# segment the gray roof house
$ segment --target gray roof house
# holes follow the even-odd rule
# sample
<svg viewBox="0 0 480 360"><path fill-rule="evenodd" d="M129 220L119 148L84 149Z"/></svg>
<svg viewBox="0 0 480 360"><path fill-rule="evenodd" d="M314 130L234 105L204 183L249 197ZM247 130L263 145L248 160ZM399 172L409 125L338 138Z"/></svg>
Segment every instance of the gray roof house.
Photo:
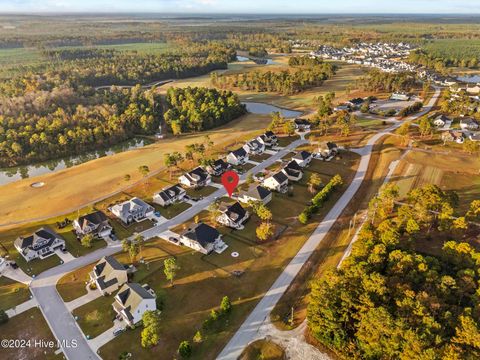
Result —
<svg viewBox="0 0 480 360"><path fill-rule="evenodd" d="M102 211L97 211L80 217L73 222L73 226L78 236L83 236L88 234L92 234L102 238L110 236L112 232L112 227L109 222L107 217Z"/></svg>
<svg viewBox="0 0 480 360"><path fill-rule="evenodd" d="M208 165L206 168L207 172L211 175L216 176L220 176L230 168L230 165L226 163L223 159L218 159L214 161L212 165Z"/></svg>
<svg viewBox="0 0 480 360"><path fill-rule="evenodd" d="M115 301L112 305L114 310L117 314L117 319L123 319L128 325L132 326L138 323L142 318L143 314L147 311L156 311L156 296L154 291L147 285L141 285L137 283L126 283L121 288L115 297Z"/></svg>
<svg viewBox="0 0 480 360"><path fill-rule="evenodd" d="M113 256L105 256L94 266L93 270L90 274L90 280L96 284L98 290L104 295L108 295L112 293L118 289L121 285L125 284L128 280L128 272L127 267L122 264L116 260Z"/></svg>
<svg viewBox="0 0 480 360"><path fill-rule="evenodd" d="M200 188L208 185L211 181L211 176L206 170L199 166L192 170L179 177L179 183L189 188Z"/></svg>
<svg viewBox="0 0 480 360"><path fill-rule="evenodd" d="M43 259L54 254L55 250L59 249L61 250L65 250L65 240L59 235L51 229L47 227L43 227L26 237L20 236L14 241L14 245L17 250L24 258L27 262L36 259Z"/></svg>
<svg viewBox="0 0 480 360"><path fill-rule="evenodd" d="M294 156L293 156L292 160L296 161L301 168L308 166L312 159L312 155L310 152L304 151L300 151Z"/></svg>
<svg viewBox="0 0 480 360"><path fill-rule="evenodd" d="M218 230L204 223L195 224L180 235L180 243L204 254L208 254L213 251L222 252L227 246L222 242L221 235Z"/></svg>
<svg viewBox="0 0 480 360"><path fill-rule="evenodd" d="M289 181L293 181L297 182L301 180L303 176L302 168L300 166L296 161L292 160L282 169L282 171L287 177Z"/></svg>
<svg viewBox="0 0 480 360"><path fill-rule="evenodd" d="M227 156L227 162L232 165L236 166L245 164L249 159L249 156L247 151L242 147L240 148L230 152Z"/></svg>
<svg viewBox="0 0 480 360"><path fill-rule="evenodd" d="M283 193L287 192L288 188L288 178L284 173L280 171L271 176L267 178L263 181L263 186L264 186L269 189L272 190Z"/></svg>
<svg viewBox="0 0 480 360"><path fill-rule="evenodd" d="M262 140L257 139L253 139L246 143L243 147L248 154L256 155L261 154L265 151L265 145Z"/></svg>
<svg viewBox="0 0 480 360"><path fill-rule="evenodd" d="M236 202L230 205L226 204L221 204L219 209L221 213L217 218L217 222L225 226L239 230L243 229L245 223L248 219L250 215L248 211L243 208L239 202Z"/></svg>
<svg viewBox="0 0 480 360"><path fill-rule="evenodd" d="M153 202L160 205L164 207L172 204L179 201L182 201L186 194L186 190L182 188L179 184L175 184L177 185L170 186L163 189L159 192L155 193L153 197Z"/></svg>
<svg viewBox="0 0 480 360"><path fill-rule="evenodd" d="M141 221L145 219L149 216L153 214L154 208L142 200L136 197L119 204L114 205L109 210L124 223L129 224L135 221L137 222Z"/></svg>
<svg viewBox="0 0 480 360"><path fill-rule="evenodd" d="M252 184L246 191L244 190L240 191L238 196L238 200L246 204L250 202L261 202L265 204L269 203L272 199L272 192L266 188L260 185Z"/></svg>

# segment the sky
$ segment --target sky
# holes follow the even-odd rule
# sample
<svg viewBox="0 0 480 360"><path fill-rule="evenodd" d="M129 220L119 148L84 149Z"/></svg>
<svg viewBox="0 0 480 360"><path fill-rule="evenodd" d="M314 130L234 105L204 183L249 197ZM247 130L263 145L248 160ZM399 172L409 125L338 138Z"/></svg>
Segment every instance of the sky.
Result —
<svg viewBox="0 0 480 360"><path fill-rule="evenodd" d="M389 14L404 13L411 14L415 13L456 14L480 14L480 0L403 0L397 1L381 0L276 0L129 0L0 0L0 12L30 13L35 12L144 12L167 13L238 13L245 14L249 13L270 14L311 14L344 13L350 14L361 13L385 13Z"/></svg>

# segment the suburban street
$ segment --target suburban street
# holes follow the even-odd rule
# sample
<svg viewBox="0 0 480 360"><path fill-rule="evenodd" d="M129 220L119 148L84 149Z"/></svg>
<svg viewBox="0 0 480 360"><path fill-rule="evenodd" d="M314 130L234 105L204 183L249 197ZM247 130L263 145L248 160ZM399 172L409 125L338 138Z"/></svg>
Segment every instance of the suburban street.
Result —
<svg viewBox="0 0 480 360"><path fill-rule="evenodd" d="M275 305L280 299L305 263L326 235L360 187L365 178L372 153L373 147L378 140L400 126L403 122L398 123L376 134L368 140L366 146L362 148L361 155L361 160L353 180L345 192L325 217L307 241L283 271L225 347L216 359L221 360L236 360L248 344L260 338L259 335L263 333L261 328L269 323L268 318ZM408 120L413 120L429 112L436 102L440 94L440 89L436 88L435 94L421 112L408 118Z"/></svg>
<svg viewBox="0 0 480 360"><path fill-rule="evenodd" d="M97 359L97 354L92 350L83 333L57 291L56 284L61 277L70 272L97 261L106 255L112 255L121 251L121 244L119 243L98 250L45 271L31 281L31 291L55 337L60 341L65 356L70 360ZM222 188L198 202L188 209L174 218L159 225L146 230L140 234L146 239L152 239L169 229L187 221L206 208L217 198L226 195L226 191ZM276 153L266 160L252 168L249 172L255 173L263 170L271 165L297 147L308 142L303 139L298 139ZM77 342L76 347L67 347L73 339ZM248 173L241 175L241 181L245 180Z"/></svg>

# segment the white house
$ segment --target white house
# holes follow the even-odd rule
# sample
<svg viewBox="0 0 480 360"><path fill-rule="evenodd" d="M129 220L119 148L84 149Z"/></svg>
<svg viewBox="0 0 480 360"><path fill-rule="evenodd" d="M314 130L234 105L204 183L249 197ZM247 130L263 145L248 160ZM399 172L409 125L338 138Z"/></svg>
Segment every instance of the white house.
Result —
<svg viewBox="0 0 480 360"><path fill-rule="evenodd" d="M447 123L451 123L452 121L448 117L443 114L438 116L434 119L433 123L435 126L440 128L444 127Z"/></svg>
<svg viewBox="0 0 480 360"><path fill-rule="evenodd" d="M299 152L291 159L298 163L299 166L303 168L309 165L312 159L312 154L309 152L305 151L301 151Z"/></svg>
<svg viewBox="0 0 480 360"><path fill-rule="evenodd" d="M139 222L143 220L152 215L154 211L153 207L142 200L136 197L119 204L114 205L109 210L125 224L130 224L135 221L135 222Z"/></svg>
<svg viewBox="0 0 480 360"><path fill-rule="evenodd" d="M238 199L240 202L247 204L251 202L261 202L266 205L268 203L272 200L272 192L266 188L260 185L253 184L245 191L243 190L239 192Z"/></svg>
<svg viewBox="0 0 480 360"><path fill-rule="evenodd" d="M444 131L441 136L444 143L449 142L455 142L459 144L463 144L465 140L465 136L463 132L459 131Z"/></svg>
<svg viewBox="0 0 480 360"><path fill-rule="evenodd" d="M227 156L227 162L232 165L236 166L245 164L249 159L249 156L246 150L242 147L229 153Z"/></svg>
<svg viewBox="0 0 480 360"><path fill-rule="evenodd" d="M307 120L298 118L294 120L294 122L295 130L303 132L306 131L310 131L311 127L311 123Z"/></svg>
<svg viewBox="0 0 480 360"><path fill-rule="evenodd" d="M479 124L474 120L470 118L462 118L460 121L460 126L462 130L475 130L479 128Z"/></svg>
<svg viewBox="0 0 480 360"><path fill-rule="evenodd" d="M92 282L94 282L98 290L104 295L109 295L116 291L117 289L128 281L128 274L127 267L118 262L113 256L105 256L94 266L93 271L89 274Z"/></svg>
<svg viewBox="0 0 480 360"><path fill-rule="evenodd" d="M410 96L408 94L401 92L403 93L401 93L395 92L397 93L393 93L390 98L392 100L402 101L406 101L410 100Z"/></svg>
<svg viewBox="0 0 480 360"><path fill-rule="evenodd" d="M209 174L215 176L219 176L221 175L229 169L230 165L226 163L223 159L216 159L212 164L207 166L206 169Z"/></svg>
<svg viewBox="0 0 480 360"><path fill-rule="evenodd" d="M271 176L267 178L263 181L263 185L268 189L283 193L287 192L288 188L288 178L284 173L280 171Z"/></svg>
<svg viewBox="0 0 480 360"><path fill-rule="evenodd" d="M189 188L200 188L206 186L211 183L211 176L206 170L201 167L198 167L188 172L183 175L179 177L179 183Z"/></svg>
<svg viewBox="0 0 480 360"><path fill-rule="evenodd" d="M186 190L182 188L179 184L177 184L172 186L164 188L159 192L154 194L153 198L153 202L160 205L164 207L183 200L186 194Z"/></svg>
<svg viewBox="0 0 480 360"><path fill-rule="evenodd" d="M289 181L293 181L296 182L300 181L303 176L302 168L299 165L296 161L292 160L282 169L282 171L287 177Z"/></svg>
<svg viewBox="0 0 480 360"><path fill-rule="evenodd" d="M189 228L184 232L180 236L179 240L181 244L191 248L204 254L208 254L213 251L221 252L228 247L222 240L221 234L214 228L204 223L198 223Z"/></svg>
<svg viewBox="0 0 480 360"><path fill-rule="evenodd" d="M73 226L78 236L83 236L88 234L92 234L98 237L103 238L107 237L111 235L113 229L109 222L107 217L102 211L97 211L92 213L82 216L77 219L73 221Z"/></svg>
<svg viewBox="0 0 480 360"><path fill-rule="evenodd" d="M221 213L217 218L217 222L225 226L239 230L243 229L245 223L248 219L250 215L249 212L242 207L239 202L236 202L230 205L226 204L221 204L219 209Z"/></svg>
<svg viewBox="0 0 480 360"><path fill-rule="evenodd" d="M277 137L272 131L268 131L266 132L258 137L257 136L257 140L261 141L266 147L271 147L276 146L278 142L278 138Z"/></svg>
<svg viewBox="0 0 480 360"><path fill-rule="evenodd" d="M51 229L47 227L43 227L26 237L20 236L14 241L14 245L17 250L24 258L27 262L36 259L43 259L54 254L55 250L59 249L61 250L65 250L65 240Z"/></svg>
<svg viewBox="0 0 480 360"><path fill-rule="evenodd" d="M243 148L250 155L255 155L262 154L265 150L265 145L262 140L257 139L253 139L245 144Z"/></svg>
<svg viewBox="0 0 480 360"><path fill-rule="evenodd" d="M138 323L142 318L143 314L147 311L156 311L156 296L153 290L147 285L141 285L137 283L125 283L115 297L115 301L112 305L114 310L117 314L117 319L123 319L128 325L132 326Z"/></svg>
<svg viewBox="0 0 480 360"><path fill-rule="evenodd" d="M335 156L339 151L338 145L332 142L324 142L317 148L317 153L326 158L331 156Z"/></svg>

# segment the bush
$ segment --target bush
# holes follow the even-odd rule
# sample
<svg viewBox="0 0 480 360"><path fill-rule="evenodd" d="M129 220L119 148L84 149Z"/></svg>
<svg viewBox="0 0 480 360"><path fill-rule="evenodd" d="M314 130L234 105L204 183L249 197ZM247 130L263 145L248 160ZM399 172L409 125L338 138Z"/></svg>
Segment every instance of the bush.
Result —
<svg viewBox="0 0 480 360"><path fill-rule="evenodd" d="M9 318L6 312L4 311L6 310L0 309L0 324L4 324L8 322Z"/></svg>
<svg viewBox="0 0 480 360"><path fill-rule="evenodd" d="M343 181L340 175L335 175L329 182L326 186L315 195L312 200L312 205L307 206L302 212L297 219L303 224L307 224L312 215L318 211L328 199L335 188L342 185Z"/></svg>
<svg viewBox="0 0 480 360"><path fill-rule="evenodd" d="M182 358L186 358L190 357L192 353L192 349L190 344L189 342L185 340L180 343L178 350L178 352Z"/></svg>

